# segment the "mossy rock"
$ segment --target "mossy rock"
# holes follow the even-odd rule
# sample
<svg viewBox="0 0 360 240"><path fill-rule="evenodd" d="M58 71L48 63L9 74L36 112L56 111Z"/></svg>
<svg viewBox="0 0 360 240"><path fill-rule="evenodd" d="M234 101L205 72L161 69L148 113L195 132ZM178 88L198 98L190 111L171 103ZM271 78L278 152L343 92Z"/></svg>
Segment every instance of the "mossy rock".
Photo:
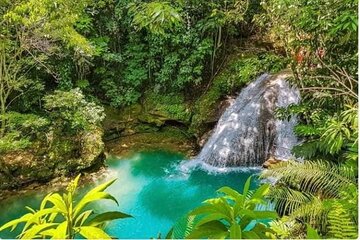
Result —
<svg viewBox="0 0 360 240"><path fill-rule="evenodd" d="M142 123L146 123L157 126L158 127L160 127L165 124L166 118L155 116L151 114L147 113L144 113L138 116L138 120Z"/></svg>
<svg viewBox="0 0 360 240"><path fill-rule="evenodd" d="M143 150L156 149L169 150L183 153L189 156L193 156L195 147L194 142L190 139L185 130L180 129L176 127L167 126L163 128L159 131L152 133L140 133L125 137L107 143L107 150L110 155L122 156L126 156L131 153Z"/></svg>
<svg viewBox="0 0 360 240"><path fill-rule="evenodd" d="M140 120L144 122L154 123L158 126L164 125L165 121L175 121L181 123L185 125L190 123L191 113L191 109L188 103L186 103L183 96L179 94L173 93L165 94L160 94L152 92L147 92L145 95L143 107L144 107L144 115L140 117Z"/></svg>
<svg viewBox="0 0 360 240"><path fill-rule="evenodd" d="M102 139L103 132L101 128L97 128L89 131L85 131L74 136L62 136L62 132L54 133L53 139L48 146L44 141L42 145L37 142L32 148L10 152L0 155L0 189L18 188L25 185L35 182L43 182L55 177L74 173L92 167L101 161L103 156L104 146Z"/></svg>

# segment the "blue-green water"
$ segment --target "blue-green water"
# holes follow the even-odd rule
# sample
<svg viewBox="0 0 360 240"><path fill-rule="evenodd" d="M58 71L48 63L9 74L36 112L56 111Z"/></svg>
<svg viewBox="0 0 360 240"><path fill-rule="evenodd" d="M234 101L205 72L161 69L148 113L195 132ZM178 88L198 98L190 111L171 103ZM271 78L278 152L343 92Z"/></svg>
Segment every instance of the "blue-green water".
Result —
<svg viewBox="0 0 360 240"><path fill-rule="evenodd" d="M103 201L95 206L96 210L104 210L121 211L133 215L134 218L115 221L107 225L106 231L111 235L118 238L146 238L157 237L160 232L163 238L175 221L187 213L188 211L201 204L202 201L216 195L215 191L225 185L241 191L245 181L250 175L258 173L256 170L250 170L222 173L209 173L208 171L200 169L194 169L186 174L178 170L178 166L183 159L183 155L164 151L154 151L152 152L144 152L136 154L126 159L107 159L110 171L108 179L117 178L117 180L107 191L111 193L119 202L119 206L110 201ZM1 202L0 225L27 212L25 205L37 208L42 197L44 193L31 194L19 196ZM5 238L14 238L17 234L6 232L1 232L0 237ZM85 185L85 189L92 187ZM252 182L253 186L258 182Z"/></svg>

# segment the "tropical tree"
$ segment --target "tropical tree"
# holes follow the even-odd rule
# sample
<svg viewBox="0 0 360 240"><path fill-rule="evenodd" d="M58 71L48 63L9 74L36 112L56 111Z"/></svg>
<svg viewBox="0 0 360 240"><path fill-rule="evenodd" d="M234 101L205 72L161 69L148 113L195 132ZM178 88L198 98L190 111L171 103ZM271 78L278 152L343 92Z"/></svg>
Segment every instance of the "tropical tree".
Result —
<svg viewBox="0 0 360 240"><path fill-rule="evenodd" d="M48 74L58 81L61 80L58 72L53 69L49 63L50 56L53 60L62 54L61 48L65 48L72 49L75 55L90 56L93 51L92 45L82 35L78 33L74 26L90 2L87 0L74 2L66 0L57 1L41 0L32 0L28 1L2 1L0 20L0 119L1 123L0 132L0 137L4 137L6 132L6 113L11 106L22 97L32 92L41 91L44 89L44 83L39 81L37 77L32 76L32 72L37 69L42 71Z"/></svg>
<svg viewBox="0 0 360 240"><path fill-rule="evenodd" d="M96 215L93 209L88 210L86 207L91 203L101 200L110 200L118 204L117 200L113 196L103 191L112 184L116 179L109 181L98 186L89 191L81 198L77 201L76 193L80 176L79 174L68 186L65 193L61 195L58 193L49 193L42 201L39 210L35 210L29 207L26 207L30 212L19 218L9 222L0 227L0 232L10 227L12 232L20 223L25 223L21 233L18 237L26 239L50 238L59 239L68 239L77 238L81 236L88 239L111 239L111 237L102 229L105 223L112 220L133 217L120 211L106 212Z"/></svg>

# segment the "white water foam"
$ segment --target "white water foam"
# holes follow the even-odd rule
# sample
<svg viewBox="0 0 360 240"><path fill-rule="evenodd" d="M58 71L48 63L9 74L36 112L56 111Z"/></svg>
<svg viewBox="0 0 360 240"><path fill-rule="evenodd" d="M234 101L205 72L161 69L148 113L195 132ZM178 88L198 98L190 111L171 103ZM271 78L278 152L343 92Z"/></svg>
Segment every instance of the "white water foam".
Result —
<svg viewBox="0 0 360 240"><path fill-rule="evenodd" d="M296 145L298 141L293 131L293 129L296 124L296 117L292 117L289 121L285 120L279 120L275 118L275 109L278 107L286 107L292 104L297 104L300 99L299 91L293 87L292 88L286 80L287 74L280 74L273 76L264 73L260 77L243 89L235 101L224 113L219 120L212 135L207 141L199 155L193 160L185 163L181 165L180 170L185 172L192 169L201 168L210 172L225 173L231 171L240 171L249 169L260 166L268 157L272 156L280 160L294 159L291 153L292 147Z"/></svg>

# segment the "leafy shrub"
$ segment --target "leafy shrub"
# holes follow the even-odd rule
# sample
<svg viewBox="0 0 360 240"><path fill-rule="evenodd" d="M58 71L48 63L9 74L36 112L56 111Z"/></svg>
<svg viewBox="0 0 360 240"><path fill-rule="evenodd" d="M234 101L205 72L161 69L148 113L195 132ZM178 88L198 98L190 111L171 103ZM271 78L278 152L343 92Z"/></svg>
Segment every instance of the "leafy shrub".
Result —
<svg viewBox="0 0 360 240"><path fill-rule="evenodd" d="M50 124L48 119L38 116L34 114L23 114L16 112L8 112L1 118L6 121L5 135L0 139L0 152L4 152L22 149L29 147L34 139L41 138L43 133L46 132Z"/></svg>
<svg viewBox="0 0 360 240"><path fill-rule="evenodd" d="M0 138L0 153L5 153L5 152L17 150L24 149L30 146L31 144L29 137L26 137L22 136L21 132L17 131L7 132L3 137Z"/></svg>
<svg viewBox="0 0 360 240"><path fill-rule="evenodd" d="M86 210L86 206L93 202L101 200L110 200L118 204L115 198L103 191L112 184L115 180L109 181L94 188L88 192L81 198L77 199L76 193L80 176L79 174L72 183L69 184L65 192L62 196L58 193L51 193L44 197L41 203L39 211L26 207L30 212L19 218L6 223L0 227L0 232L10 227L13 231L20 223L26 223L18 238L27 239L49 238L60 239L72 239L81 236L87 239L112 239L109 235L102 230L104 223L117 219L131 217L130 215L120 212L108 212L97 214L92 210Z"/></svg>
<svg viewBox="0 0 360 240"><path fill-rule="evenodd" d="M95 127L100 125L105 116L103 107L99 106L92 102L87 102L82 92L78 88L67 91L63 91L57 90L52 94L44 97L45 105L44 103L45 108L49 111L51 119L61 126L68 127L73 130L89 130Z"/></svg>
<svg viewBox="0 0 360 240"><path fill-rule="evenodd" d="M295 131L298 136L306 140L294 148L293 150L296 155L307 159L323 159L332 160L338 162L347 162L356 165L358 154L358 123L357 106L346 105L343 111L332 113L321 108L314 109L311 104L304 103L298 106L291 106L287 109L278 109L277 114L278 118L287 118L293 114L297 114L302 121L296 126Z"/></svg>
<svg viewBox="0 0 360 240"><path fill-rule="evenodd" d="M48 127L50 123L48 119L39 116L34 114L24 114L16 112L6 112L5 117L7 124L8 131L12 131L17 130L22 131L24 135L26 135L35 134L43 131Z"/></svg>
<svg viewBox="0 0 360 240"><path fill-rule="evenodd" d="M259 239L268 238L268 233L272 232L265 220L277 219L277 215L275 211L268 211L260 208L268 206L264 196L269 192L270 184L265 184L254 190L250 190L251 177L249 177L245 183L243 193L240 193L228 187L222 187L217 191L222 194L220 197L209 199L203 202L203 205L191 211L188 218L184 218L181 223L176 224L168 236L178 232L181 225L186 224L186 231L183 230L184 236L176 236L176 238L200 239L201 238L215 238L220 239L224 238L237 239Z"/></svg>

